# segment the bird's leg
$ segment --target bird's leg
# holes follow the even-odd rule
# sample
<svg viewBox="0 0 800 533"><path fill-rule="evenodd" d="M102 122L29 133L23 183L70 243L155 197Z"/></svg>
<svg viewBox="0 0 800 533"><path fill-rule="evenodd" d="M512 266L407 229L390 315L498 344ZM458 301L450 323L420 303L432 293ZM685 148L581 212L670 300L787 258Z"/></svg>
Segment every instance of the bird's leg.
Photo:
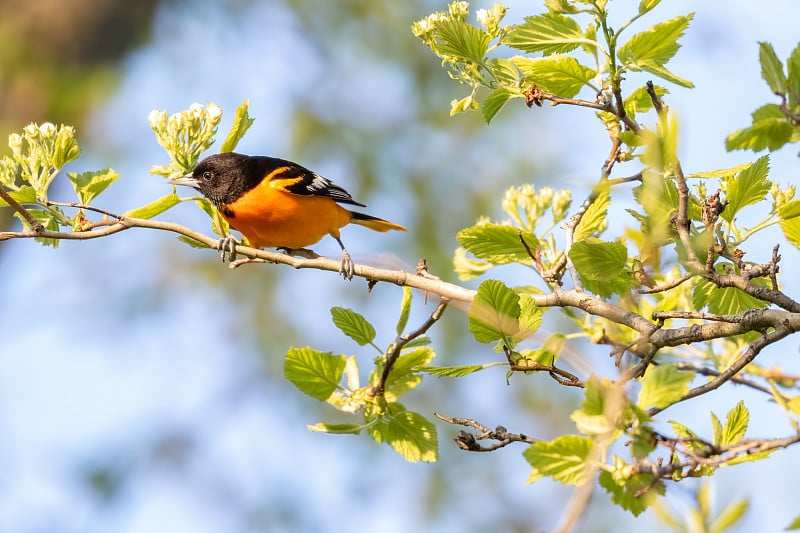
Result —
<svg viewBox="0 0 800 533"><path fill-rule="evenodd" d="M340 272L343 277L348 280L352 280L354 273L354 264L351 257L349 253L344 246L342 242L339 237L334 237L337 242L340 246L342 250L342 257L341 261Z"/></svg>
<svg viewBox="0 0 800 533"><path fill-rule="evenodd" d="M231 262L235 261L236 257L236 251L235 249L238 243L232 235L228 234L220 239L217 245L217 249L220 253L221 258L224 263L226 259Z"/></svg>

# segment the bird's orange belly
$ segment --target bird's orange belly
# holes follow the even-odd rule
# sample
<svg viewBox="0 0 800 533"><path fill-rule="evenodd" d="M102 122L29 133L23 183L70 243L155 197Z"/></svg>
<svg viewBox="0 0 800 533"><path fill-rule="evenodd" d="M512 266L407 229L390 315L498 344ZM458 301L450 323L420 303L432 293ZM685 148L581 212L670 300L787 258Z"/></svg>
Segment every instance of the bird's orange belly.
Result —
<svg viewBox="0 0 800 533"><path fill-rule="evenodd" d="M263 184L247 192L233 204L226 206L232 214L222 214L231 226L243 234L254 248L273 247L300 248L314 245L327 234L339 238L339 229L350 222L351 214L331 199L320 197L292 194Z"/></svg>

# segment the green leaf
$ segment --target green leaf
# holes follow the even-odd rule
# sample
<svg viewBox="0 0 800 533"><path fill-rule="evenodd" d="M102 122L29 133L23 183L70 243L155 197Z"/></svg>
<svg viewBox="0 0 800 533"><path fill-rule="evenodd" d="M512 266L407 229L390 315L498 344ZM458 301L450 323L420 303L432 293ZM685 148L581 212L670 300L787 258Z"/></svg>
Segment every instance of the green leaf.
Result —
<svg viewBox="0 0 800 533"><path fill-rule="evenodd" d="M346 423L340 424L318 423L313 425L307 425L308 429L313 432L321 432L333 434L359 434L364 429L364 425L354 424L348 424Z"/></svg>
<svg viewBox="0 0 800 533"><path fill-rule="evenodd" d="M484 100L481 108L484 119L488 125L494 117L499 111L514 94L510 89L504 87L500 87L491 92Z"/></svg>
<svg viewBox="0 0 800 533"><path fill-rule="evenodd" d="M728 412L725 425L722 431L720 440L714 443L724 446L738 444L744 437L749 424L749 412L745 406L743 401L740 401Z"/></svg>
<svg viewBox="0 0 800 533"><path fill-rule="evenodd" d="M330 309L333 323L346 335L362 346L372 342L376 336L376 332L373 326L360 314L350 309L339 307L334 307Z"/></svg>
<svg viewBox="0 0 800 533"><path fill-rule="evenodd" d="M220 152L232 152L253 123L256 119L249 117L249 100L244 100L236 110L233 123L231 128L220 149Z"/></svg>
<svg viewBox="0 0 800 533"><path fill-rule="evenodd" d="M520 330L518 337L519 340L529 337L538 330L541 324L543 312L536 304L534 298L528 295L522 295L519 300L520 310L519 324Z"/></svg>
<svg viewBox="0 0 800 533"><path fill-rule="evenodd" d="M799 515L784 529L787 530L799 530L800 528L800 515Z"/></svg>
<svg viewBox="0 0 800 533"><path fill-rule="evenodd" d="M705 280L699 280L692 290L692 303L697 312L707 307L710 313L721 314L735 314L750 309L767 307L767 302L757 299L734 287L721 288L712 283ZM765 279L757 278L750 281L754 283L766 286ZM730 262L718 265L720 271L726 266L731 268Z"/></svg>
<svg viewBox="0 0 800 533"><path fill-rule="evenodd" d="M573 411L570 417L580 432L589 435L599 435L608 434L615 431L625 419L622 415L626 408L626 398L624 392L620 386L606 378L602 379L593 376L585 383L584 400L580 409Z"/></svg>
<svg viewBox="0 0 800 533"><path fill-rule="evenodd" d="M513 87L517 87L519 80L519 72L511 60L504 58L493 58L486 61L485 63L491 75L500 86Z"/></svg>
<svg viewBox="0 0 800 533"><path fill-rule="evenodd" d="M491 262L497 265L515 262L531 264L532 260L526 249L519 238L523 237L531 250L535 250L538 245L536 237L530 233L508 225L486 223L476 225L460 231L456 237L461 246L473 254L476 258Z"/></svg>
<svg viewBox="0 0 800 533"><path fill-rule="evenodd" d="M639 70L648 72L665 80L680 86L687 88L693 88L694 86L693 82L684 78L679 77L662 65L650 60L645 60L639 62L633 70Z"/></svg>
<svg viewBox="0 0 800 533"><path fill-rule="evenodd" d="M733 132L726 137L725 144L726 151L741 150L751 150L757 152L767 149L774 151L780 148L790 141L793 133L793 128L787 117L771 118L755 121L751 126Z"/></svg>
<svg viewBox="0 0 800 533"><path fill-rule="evenodd" d="M655 502L656 498L666 492L663 482L659 481L652 486L652 476L648 474L636 474L626 479L619 485L610 471L601 471L599 478L599 483L611 496L614 503L631 512L634 516L638 516Z"/></svg>
<svg viewBox="0 0 800 533"><path fill-rule="evenodd" d="M138 208L126 212L123 216L128 218L149 219L171 208L180 203L180 198L174 192Z"/></svg>
<svg viewBox="0 0 800 533"><path fill-rule="evenodd" d="M342 355L334 355L329 352L321 352L308 347L301 348L291 347L287 354L284 366L284 376L302 392L318 400L323 401L327 400L340 384L346 364L346 357Z"/></svg>
<svg viewBox="0 0 800 533"><path fill-rule="evenodd" d="M401 395L419 385L422 380L422 368L429 364L434 358L436 354L432 348L426 347L422 347L408 353L402 354L397 360L386 382L385 389L385 394L386 400L391 402L396 400Z"/></svg>
<svg viewBox="0 0 800 533"><path fill-rule="evenodd" d="M773 93L780 94L786 94L788 85L787 79L783 69L783 65L777 56L774 49L770 43L766 42L759 42L759 59L761 66L761 72L762 78L766 81Z"/></svg>
<svg viewBox="0 0 800 533"><path fill-rule="evenodd" d="M649 366L640 381L642 385L636 404L643 409L650 407L664 408L679 400L689 392L689 385L695 375L691 372L680 371L670 364L662 364L657 366Z"/></svg>
<svg viewBox="0 0 800 533"><path fill-rule="evenodd" d="M769 171L769 156L762 156L749 167L741 172L732 179L723 180L722 185L726 199L730 202L721 215L723 219L729 222L733 220L734 216L745 206L757 203L764 199L769 192L772 184L767 178Z"/></svg>
<svg viewBox="0 0 800 533"><path fill-rule="evenodd" d="M402 334L406 327L410 313L412 298L412 291L410 287L406 286L403 289L403 297L401 302L400 315L396 327L396 332L398 336Z"/></svg>
<svg viewBox="0 0 800 533"><path fill-rule="evenodd" d="M420 370L431 375L440 377L457 378L465 376L491 367L498 366L498 363L489 363L481 365L470 365L446 367L424 366Z"/></svg>
<svg viewBox="0 0 800 533"><path fill-rule="evenodd" d="M596 75L594 70L581 64L573 57L560 54L542 58L527 58L518 56L511 59L517 66L525 77L527 82L534 84L543 90L565 98L571 98L577 95L580 91Z"/></svg>
<svg viewBox="0 0 800 533"><path fill-rule="evenodd" d="M566 53L576 49L582 44L589 42L593 45L597 44L593 41L588 41L580 27L574 19L555 13L548 13L536 16L526 17L524 23L513 27L502 39L502 43L514 48L527 52L542 52L544 56L556 53Z"/></svg>
<svg viewBox="0 0 800 533"><path fill-rule="evenodd" d="M28 213L42 225L46 229L52 231L60 231L59 219L53 211L46 209L35 209L27 208ZM36 237L35 241L40 243L45 246L50 246L54 248L58 247L59 243L58 239L40 237ZM31 230L29 222L16 211L13 216L17 218L22 222L24 229Z"/></svg>
<svg viewBox="0 0 800 533"><path fill-rule="evenodd" d="M796 247L800 249L800 218L796 216L790 219L782 218L779 220L779 224L787 240ZM783 207L789 206L789 205L799 201L794 201L787 204Z"/></svg>
<svg viewBox="0 0 800 533"><path fill-rule="evenodd" d="M746 163L723 169L712 170L692 173L686 176L688 178L711 178L728 179L740 172L751 166L753 163Z"/></svg>
<svg viewBox="0 0 800 533"><path fill-rule="evenodd" d="M479 287L469 310L469 329L478 342L488 343L513 337L519 333L520 329L519 319L521 312L519 295L501 282L496 280L485 280Z"/></svg>
<svg viewBox="0 0 800 533"><path fill-rule="evenodd" d="M609 282L620 276L624 269L627 261L627 249L620 242L604 242L595 238L582 240L574 243L569 252L569 256L582 279L604 282Z"/></svg>
<svg viewBox="0 0 800 533"><path fill-rule="evenodd" d="M81 204L90 205L93 199L97 196L121 176L110 168L102 170L82 173L81 174L70 172L67 175L75 190Z"/></svg>
<svg viewBox="0 0 800 533"><path fill-rule="evenodd" d="M8 193L12 198L22 205L31 204L38 204L38 201L35 189L29 185L23 185L18 190L14 191L9 190ZM0 197L0 206L7 206L8 204Z"/></svg>
<svg viewBox="0 0 800 533"><path fill-rule="evenodd" d="M648 12L656 7L662 0L641 0L639 7L639 14L643 14Z"/></svg>
<svg viewBox="0 0 800 533"><path fill-rule="evenodd" d="M647 91L647 87L643 86L633 91L628 97L624 99L624 107L628 115L634 118L636 114L646 112L653 108L653 104L652 99ZM654 86L655 92L660 98L669 93L669 92L666 88L659 86Z"/></svg>
<svg viewBox="0 0 800 533"><path fill-rule="evenodd" d="M673 420L669 420L670 423L677 437L681 438L686 440L686 444L692 451L697 452L704 451L706 447L698 435L687 427Z"/></svg>
<svg viewBox="0 0 800 533"><path fill-rule="evenodd" d="M443 19L436 22L434 34L438 42L435 48L437 53L443 56L451 56L462 62L466 61L476 63L481 63L487 51L491 39L489 34L477 27L457 19Z"/></svg>
<svg viewBox="0 0 800 533"><path fill-rule="evenodd" d="M563 435L550 442L542 440L531 444L522 454L532 467L529 483L550 475L554 480L565 484L580 485L587 481L592 470L590 457L594 446L593 440L589 438L575 435Z"/></svg>
<svg viewBox="0 0 800 533"><path fill-rule="evenodd" d="M453 255L453 271L458 275L458 279L465 280L475 278L479 276L494 267L495 264L467 257L467 251L460 245Z"/></svg>
<svg viewBox="0 0 800 533"><path fill-rule="evenodd" d="M574 231L573 238L575 242L584 240L602 232L607 225L607 221L608 210L610 203L610 197L608 189L602 191L586 211Z"/></svg>
<svg viewBox="0 0 800 533"><path fill-rule="evenodd" d="M799 43L789 56L787 63L788 73L788 85L790 96L790 102L795 106L800 105L799 97L800 99L800 45Z"/></svg>
<svg viewBox="0 0 800 533"><path fill-rule="evenodd" d="M618 48L617 54L621 62L627 66L645 69L645 65L663 66L676 54L680 47L677 41L683 35L694 15L693 13L686 16L679 16L664 22L656 24L644 32L638 33L631 37L628 41Z"/></svg>
<svg viewBox="0 0 800 533"><path fill-rule="evenodd" d="M203 197L194 198L195 203L211 218L212 226L212 231L219 236L226 236L230 235L230 227L228 223L221 215L211 202L211 201Z"/></svg>
<svg viewBox="0 0 800 533"><path fill-rule="evenodd" d="M721 533L727 530L733 526L742 518L749 508L749 501L745 499L729 503L711 522L708 529L709 533Z"/></svg>
<svg viewBox="0 0 800 533"><path fill-rule="evenodd" d="M392 402L387 405L386 414L381 421L367 428L370 434L378 443L387 443L399 454L409 462L436 462L438 458L438 438L435 426L420 414L406 410L401 404Z"/></svg>

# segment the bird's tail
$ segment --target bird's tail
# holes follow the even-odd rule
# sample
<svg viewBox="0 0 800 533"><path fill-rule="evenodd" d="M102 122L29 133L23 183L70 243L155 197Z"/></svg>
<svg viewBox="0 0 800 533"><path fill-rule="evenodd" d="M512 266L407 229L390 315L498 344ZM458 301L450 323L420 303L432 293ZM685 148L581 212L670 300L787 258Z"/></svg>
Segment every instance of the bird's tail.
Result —
<svg viewBox="0 0 800 533"><path fill-rule="evenodd" d="M385 232L391 230L397 230L406 231L405 227L374 216L356 212L351 212L352 217L351 222L379 232Z"/></svg>

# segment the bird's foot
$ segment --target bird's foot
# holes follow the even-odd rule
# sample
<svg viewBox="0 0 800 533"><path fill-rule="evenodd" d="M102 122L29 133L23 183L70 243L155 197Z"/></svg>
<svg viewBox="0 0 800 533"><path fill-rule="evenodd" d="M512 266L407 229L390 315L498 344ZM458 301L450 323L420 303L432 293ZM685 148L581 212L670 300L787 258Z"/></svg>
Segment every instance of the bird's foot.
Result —
<svg viewBox="0 0 800 533"><path fill-rule="evenodd" d="M221 238L218 243L216 248L220 252L221 260L224 262L228 261L230 262L234 262L236 258L236 247L238 243L232 235L227 235Z"/></svg>
<svg viewBox="0 0 800 533"><path fill-rule="evenodd" d="M354 264L350 255L346 250L343 250L340 269L340 274L347 280L352 280L354 273Z"/></svg>

